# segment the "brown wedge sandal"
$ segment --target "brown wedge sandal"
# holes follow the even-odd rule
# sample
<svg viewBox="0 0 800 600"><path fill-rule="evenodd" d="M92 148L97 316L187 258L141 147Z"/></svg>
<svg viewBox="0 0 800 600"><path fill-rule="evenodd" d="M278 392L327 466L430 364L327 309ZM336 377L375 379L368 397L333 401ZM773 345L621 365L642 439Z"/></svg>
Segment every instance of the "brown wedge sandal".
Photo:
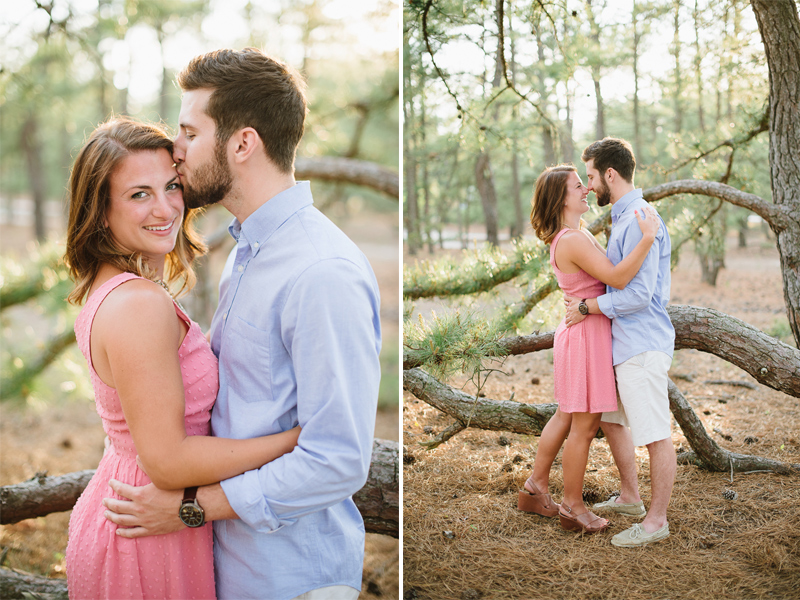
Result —
<svg viewBox="0 0 800 600"><path fill-rule="evenodd" d="M526 488L519 491L518 506L518 510L526 512L538 514L547 517L556 517L559 513L559 505L553 502L551 496L547 493L541 493L529 478L525 485L530 487L534 490L530 491Z"/></svg>
<svg viewBox="0 0 800 600"><path fill-rule="evenodd" d="M559 518L561 527L568 531L579 531L587 533L594 533L602 531L608 528L612 523L594 514L590 511L579 515L573 515L571 508L567 506L562 502L560 506L562 510L559 511Z"/></svg>

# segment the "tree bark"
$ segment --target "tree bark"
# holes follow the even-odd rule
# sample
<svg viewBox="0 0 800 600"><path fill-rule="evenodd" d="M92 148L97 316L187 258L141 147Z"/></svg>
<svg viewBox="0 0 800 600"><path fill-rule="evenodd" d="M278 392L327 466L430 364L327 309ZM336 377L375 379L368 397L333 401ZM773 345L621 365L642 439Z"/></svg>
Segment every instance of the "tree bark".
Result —
<svg viewBox="0 0 800 600"><path fill-rule="evenodd" d="M747 372L760 383L778 391L800 398L800 351L766 334L741 320L713 309L683 305L670 305L667 309L676 333L675 349L695 349L715 355ZM518 355L553 347L554 331L501 339L503 354ZM422 366L404 356L404 369Z"/></svg>
<svg viewBox="0 0 800 600"><path fill-rule="evenodd" d="M400 489L399 474L399 444L395 441L376 439L374 443L369 474L365 486L352 497L364 519L365 527L368 532L388 535L395 538L399 538Z"/></svg>
<svg viewBox="0 0 800 600"><path fill-rule="evenodd" d="M704 97L702 70L702 57L700 43L700 36L699 32L701 28L700 17L699 0L695 0L693 12L693 17L695 38L694 42L695 54L694 61L696 85L697 85L697 100L698 120L700 131L705 134L705 125L703 101Z"/></svg>
<svg viewBox="0 0 800 600"><path fill-rule="evenodd" d="M590 59L590 69L595 91L596 109L596 128L595 139L600 140L605 137L605 109L602 95L600 82L601 76L601 56L592 56ZM594 48L599 52L601 47L600 38L600 28L597 23L592 4L593 0L586 0L587 15L589 22L591 32L589 37L595 44Z"/></svg>
<svg viewBox="0 0 800 600"><path fill-rule="evenodd" d="M43 516L51 513L71 510L94 474L95 470L86 470L59 476L49 477L43 474L22 483L0 487L0 524L4 525L16 523L25 519Z"/></svg>
<svg viewBox="0 0 800 600"><path fill-rule="evenodd" d="M486 224L487 236L487 241L494 246L499 246L498 229L497 199L488 151L484 150L478 155L475 165L475 174L477 187L480 195Z"/></svg>
<svg viewBox="0 0 800 600"><path fill-rule="evenodd" d="M453 417L465 427L473 427L481 429L509 431L526 435L540 435L543 428L556 411L557 404L527 404L511 400L496 400L472 396L451 387L437 380L418 367L403 372L403 388L419 399L444 412Z"/></svg>
<svg viewBox="0 0 800 600"><path fill-rule="evenodd" d="M26 519L40 517L55 512L71 510L94 473L92 469L55 477L39 476L26 482L0 487L0 524L11 524ZM394 441L376 439L373 444L372 459L366 485L352 497L365 520L366 531L399 537L399 490L398 459L399 445Z"/></svg>
<svg viewBox="0 0 800 600"><path fill-rule="evenodd" d="M730 452L720 447L707 433L702 423L674 382L670 380L668 384L668 392L671 411L690 445L694 451L680 454L678 459L683 463L693 463L710 471L721 472L743 472L755 470L767 470L784 475L800 473L800 465L781 463L772 459Z"/></svg>
<svg viewBox="0 0 800 600"><path fill-rule="evenodd" d="M769 96L770 164L773 201L776 207L786 210L788 225L779 230L772 226L776 234L782 269L785 301L789 321L796 345L800 348L800 196L797 192L800 187L800 83L800 20L796 3L792 0L751 0L764 45L769 71L770 92Z"/></svg>
<svg viewBox="0 0 800 600"><path fill-rule="evenodd" d="M397 202L399 195L399 177L397 173L390 169L372 162L338 157L322 157L308 158L298 157L295 162L295 177L299 179L315 179L327 181L350 183L367 187L385 194Z"/></svg>
<svg viewBox="0 0 800 600"><path fill-rule="evenodd" d="M63 579L53 579L0 567L0 598L11 600L68 600L67 580Z"/></svg>
<svg viewBox="0 0 800 600"><path fill-rule="evenodd" d="M46 228L44 211L46 196L46 180L42 165L43 150L39 134L38 117L34 112L30 112L22 127L20 134L20 145L25 155L29 181L31 186L34 218L34 231L37 241L43 242L46 235Z"/></svg>
<svg viewBox="0 0 800 600"><path fill-rule="evenodd" d="M456 419L457 423L450 427L456 432L467 427L498 431L509 431L525 435L541 435L541 431L557 409L557 404L527 404L510 400L505 401L486 398L476 398L440 382L419 368L404 371L404 389L423 401ZM731 453L719 447L708 435L699 419L684 397L670 380L669 389L670 407L694 452L690 461L710 471L732 471L769 470L781 474L800 473L800 465L787 464L761 457ZM602 438L602 433L598 432L597 436Z"/></svg>
<svg viewBox="0 0 800 600"><path fill-rule="evenodd" d="M673 84L674 120L674 130L678 135L682 130L683 119L682 94L683 78L680 60L681 58L681 42L679 30L680 26L680 16L681 0L674 0L673 4L674 8L673 23L674 27L673 46L672 52L675 59L674 80Z"/></svg>
<svg viewBox="0 0 800 600"><path fill-rule="evenodd" d="M679 180L661 184L648 188L643 191L644 198L649 202L657 201L669 196L679 194L696 194L719 198L737 206L746 208L757 214L770 224L771 228L775 231L783 230L791 227L792 212L789 207L769 203L756 195L741 191L731 186L717 182L690 179L688 180Z"/></svg>
<svg viewBox="0 0 800 600"><path fill-rule="evenodd" d="M538 63L536 71L539 97L543 109L546 109L548 96L545 73L545 61L544 44L541 37L539 26L540 16L537 16L537 20L533 27L536 38ZM541 125L542 143L544 154L544 166L552 166L556 164L556 160L552 128L551 124L545 121Z"/></svg>

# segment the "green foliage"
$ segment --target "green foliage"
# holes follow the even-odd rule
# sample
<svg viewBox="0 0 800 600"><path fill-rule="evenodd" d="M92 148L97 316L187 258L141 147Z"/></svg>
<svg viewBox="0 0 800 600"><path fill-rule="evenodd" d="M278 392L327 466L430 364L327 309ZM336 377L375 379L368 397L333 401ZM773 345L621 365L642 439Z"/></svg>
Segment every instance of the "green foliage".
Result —
<svg viewBox="0 0 800 600"><path fill-rule="evenodd" d="M421 314L416 324L411 320L404 322L404 351L411 360L422 363L433 376L443 381L457 373L467 373L472 376L486 369L486 362L506 354L499 341L503 336L488 321L471 312L456 310L440 316L434 312L429 320L423 319Z"/></svg>
<svg viewBox="0 0 800 600"><path fill-rule="evenodd" d="M513 242L511 253L507 254L497 248L485 247L479 249L462 251L462 261L456 262L446 257L434 261L420 261L417 265L404 267L403 293L405 298L410 299L443 296L469 295L489 291L501 284L524 275L529 278L537 277L547 262L547 250L540 243L527 240Z"/></svg>
<svg viewBox="0 0 800 600"><path fill-rule="evenodd" d="M788 320L785 315L776 318L771 326L765 330L767 334L778 339L786 344L794 346L795 345L793 335Z"/></svg>
<svg viewBox="0 0 800 600"><path fill-rule="evenodd" d="M35 245L28 257L28 261L25 265L7 256L0 256L0 311L43 295L47 308L53 308L62 303L73 287L67 270L61 258L63 248L51 243L43 245Z"/></svg>
<svg viewBox="0 0 800 600"><path fill-rule="evenodd" d="M378 402L378 408L388 408L397 407L399 402L398 390L399 386L399 351L398 347L399 341L397 336L389 336L382 341L382 348L380 356L381 370L381 377Z"/></svg>

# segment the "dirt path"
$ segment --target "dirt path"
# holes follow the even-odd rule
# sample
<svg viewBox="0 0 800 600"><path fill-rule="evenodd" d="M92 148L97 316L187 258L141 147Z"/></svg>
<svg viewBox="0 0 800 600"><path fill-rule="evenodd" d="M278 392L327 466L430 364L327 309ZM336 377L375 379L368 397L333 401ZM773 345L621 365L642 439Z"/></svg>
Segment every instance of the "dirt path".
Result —
<svg viewBox="0 0 800 600"><path fill-rule="evenodd" d="M657 545L632 551L612 547L608 539L635 521L618 516L609 532L582 537L562 531L557 521L517 512L517 492L529 474L539 438L506 433L467 430L431 452L416 444L449 425L452 419L405 393L403 419L404 445L413 457L404 467L404 597L420 599L624 598L628 600L660 598L797 598L800 574L800 477L782 477L767 473L737 474L708 473L692 466L679 466L669 514L671 538ZM756 384L756 389L706 383L711 380L755 382L746 374L716 357L692 350L678 350L670 372L708 430L723 447L736 452L755 454L800 464L800 400ZM714 307L767 331L784 332L785 313L778 255L773 244L755 232L747 249L729 248L726 264L714 288L700 282L700 268L688 247L673 274L672 303ZM493 375L485 387L486 397L535 403L552 402L552 351L508 358L502 367L507 376ZM619 485L607 444L601 439L592 445L584 490L587 501L605 500ZM640 487L646 506L649 502L649 465L646 450L637 450ZM552 469L550 490L558 502L563 491L560 456ZM674 447L689 447L677 424L673 426ZM737 493L736 501L724 498L727 489Z"/></svg>

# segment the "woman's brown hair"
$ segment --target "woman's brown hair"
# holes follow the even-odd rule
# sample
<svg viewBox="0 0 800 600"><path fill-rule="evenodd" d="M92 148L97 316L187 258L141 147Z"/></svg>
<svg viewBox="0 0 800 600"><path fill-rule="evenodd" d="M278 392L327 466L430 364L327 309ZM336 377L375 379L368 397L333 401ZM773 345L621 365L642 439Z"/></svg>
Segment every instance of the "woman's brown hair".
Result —
<svg viewBox="0 0 800 600"><path fill-rule="evenodd" d="M150 268L141 253L127 251L120 247L103 223L110 200L110 180L115 170L126 157L137 152L164 150L172 154L173 145L171 137L157 125L135 121L125 117L110 119L96 128L79 152L72 169L69 184L69 216L65 259L76 286L67 299L75 305L84 300L96 277L102 263L107 263L123 271L152 279L156 277L154 270ZM179 294L191 289L196 280L192 267L195 258L205 253L206 246L191 224L198 212L186 209L174 249L165 257L164 280L170 284L180 281Z"/></svg>
<svg viewBox="0 0 800 600"><path fill-rule="evenodd" d="M562 220L563 206L567 191L567 180L570 172L577 172L575 165L563 164L546 168L540 175L535 183L530 220L532 226L538 238L546 244L550 244L555 236L563 227Z"/></svg>

